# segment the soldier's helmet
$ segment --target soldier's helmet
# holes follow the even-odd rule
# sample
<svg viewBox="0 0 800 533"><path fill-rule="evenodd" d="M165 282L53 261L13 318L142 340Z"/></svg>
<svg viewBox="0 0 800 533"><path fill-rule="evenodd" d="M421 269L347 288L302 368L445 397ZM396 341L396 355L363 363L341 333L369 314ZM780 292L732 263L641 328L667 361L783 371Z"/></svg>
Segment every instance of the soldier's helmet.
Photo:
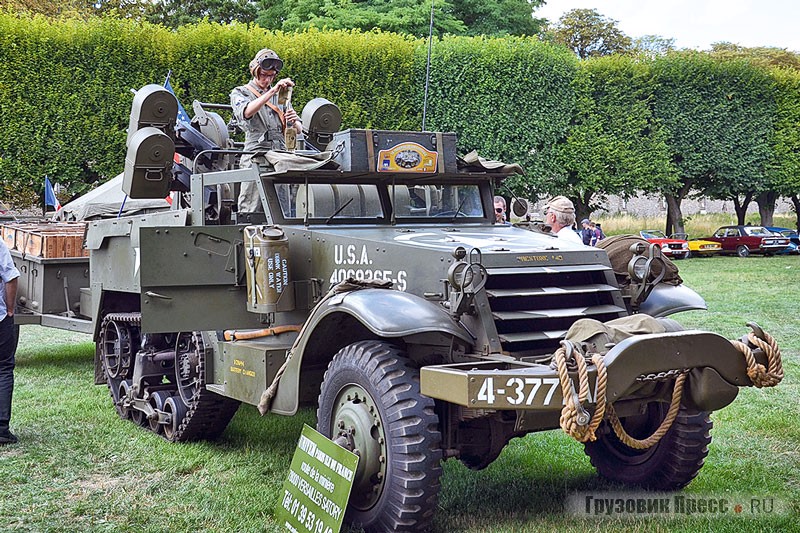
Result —
<svg viewBox="0 0 800 533"><path fill-rule="evenodd" d="M272 69L279 73L283 66L283 61L274 50L264 48L258 51L254 58L249 64L249 69L252 76L257 78L258 69L267 70Z"/></svg>

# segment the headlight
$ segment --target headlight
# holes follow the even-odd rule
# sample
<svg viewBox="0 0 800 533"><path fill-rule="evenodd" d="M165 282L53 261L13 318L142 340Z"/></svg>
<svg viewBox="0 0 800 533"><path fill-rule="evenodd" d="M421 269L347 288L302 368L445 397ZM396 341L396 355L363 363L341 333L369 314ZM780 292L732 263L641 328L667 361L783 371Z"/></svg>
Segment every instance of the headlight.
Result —
<svg viewBox="0 0 800 533"><path fill-rule="evenodd" d="M647 269L647 257L641 256L637 256L632 258L628 266L628 271L631 278L636 282L641 282L646 279L648 274Z"/></svg>

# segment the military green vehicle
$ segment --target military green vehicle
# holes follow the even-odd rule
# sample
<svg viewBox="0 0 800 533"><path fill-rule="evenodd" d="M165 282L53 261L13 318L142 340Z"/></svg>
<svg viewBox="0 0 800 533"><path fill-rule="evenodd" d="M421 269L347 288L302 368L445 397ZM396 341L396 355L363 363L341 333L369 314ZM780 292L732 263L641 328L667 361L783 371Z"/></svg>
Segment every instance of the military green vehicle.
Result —
<svg viewBox="0 0 800 533"><path fill-rule="evenodd" d="M124 188L133 197L162 197L176 189L187 204L164 213L91 222L88 230L97 381L108 385L118 415L175 442L219 437L241 403L258 406L262 414L293 415L303 406L317 407L317 430L361 456L346 516L349 522L372 531L425 530L435 513L443 459L454 458L477 470L491 463L511 438L570 425L601 475L625 483L669 490L685 486L701 468L711 439L709 413L732 402L740 387L752 385L743 351L715 333L685 330L666 316L675 311L705 308L702 298L681 284L663 284L664 264L656 248L634 244L629 248L629 283L621 288L606 250L567 243L545 233L494 223L492 196L512 167L457 157L455 134L359 130L340 130L337 109L327 101L313 100L303 110L309 145L307 150L263 154L262 166L236 169L239 154L222 118L207 105L196 103L192 125L176 121L176 98L161 87L150 84L136 93L131 116ZM241 213L231 204L237 189L247 182L256 186L264 212ZM750 355L766 366L770 348L750 347Z"/></svg>

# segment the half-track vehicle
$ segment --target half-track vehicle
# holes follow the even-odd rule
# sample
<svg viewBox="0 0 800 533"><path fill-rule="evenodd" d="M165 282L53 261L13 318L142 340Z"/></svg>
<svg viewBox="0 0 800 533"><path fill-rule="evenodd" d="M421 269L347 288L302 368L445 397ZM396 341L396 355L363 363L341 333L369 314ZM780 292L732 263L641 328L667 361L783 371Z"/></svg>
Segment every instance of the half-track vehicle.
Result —
<svg viewBox="0 0 800 533"><path fill-rule="evenodd" d="M426 529L435 512L443 459L454 458L477 470L491 464L511 438L562 427L580 440L601 475L625 483L665 490L686 486L701 468L711 439L709 413L733 402L739 387L754 385L747 367L760 364L779 374L757 326L743 349L712 332L685 330L667 316L676 311L705 308L704 300L685 286L663 284L664 264L657 246L630 245L629 281L621 287L606 250L572 244L545 233L494 223L493 194L512 167L458 160L454 133L341 130L332 104L314 100L302 111L309 143L318 149L266 153L260 166L236 169L241 151L232 143L225 122L207 105L196 103L193 123L176 122L176 98L160 86L148 85L136 93L131 115L124 187L131 197L163 198L173 189L183 198L169 212L89 222L86 243L90 256L93 333L97 343L96 382L107 385L117 414L174 442L219 437L241 403L257 406L263 414L293 415L303 406L316 406L317 430L360 456L346 519L371 531ZM242 183L255 183L262 203L261 212L238 213L232 200Z"/></svg>

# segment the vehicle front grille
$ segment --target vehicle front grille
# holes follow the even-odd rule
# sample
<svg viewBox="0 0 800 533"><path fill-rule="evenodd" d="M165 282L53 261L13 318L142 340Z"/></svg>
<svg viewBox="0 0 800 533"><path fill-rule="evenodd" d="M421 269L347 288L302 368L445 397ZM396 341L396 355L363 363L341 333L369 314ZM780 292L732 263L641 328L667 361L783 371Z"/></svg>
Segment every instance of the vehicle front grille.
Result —
<svg viewBox="0 0 800 533"><path fill-rule="evenodd" d="M592 318L603 322L627 314L621 294L615 284L613 271L610 267L600 264L584 265L489 269L486 289L492 313L502 346L504 351L520 356L549 353L555 351L571 325L580 318Z"/></svg>

